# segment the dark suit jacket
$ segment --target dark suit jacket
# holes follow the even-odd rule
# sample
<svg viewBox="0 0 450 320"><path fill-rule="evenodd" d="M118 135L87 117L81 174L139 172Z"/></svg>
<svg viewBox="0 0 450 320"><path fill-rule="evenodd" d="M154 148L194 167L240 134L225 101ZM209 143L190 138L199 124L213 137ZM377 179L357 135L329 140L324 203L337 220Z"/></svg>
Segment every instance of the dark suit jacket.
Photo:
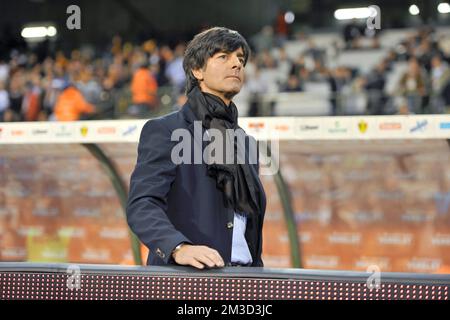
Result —
<svg viewBox="0 0 450 320"><path fill-rule="evenodd" d="M194 115L187 103L181 110L159 118L148 121L142 129L139 142L137 164L131 176L129 195L127 205L127 219L132 230L150 250L147 265L154 265L175 264L170 254L176 246L182 242L186 242L198 245L205 245L217 250L224 260L225 264L230 265L231 255L234 211L225 207L222 192L217 189L215 180L207 175L207 167L205 163L197 164L174 164L171 160L172 148L180 142L171 140L171 135L174 130L180 128L188 129L190 133L191 149L193 153L195 147L205 147L205 143L201 141L194 141ZM256 218L248 218L245 236L253 259L253 266L262 266L261 254L262 248L262 229L266 200L264 195L263 215ZM256 163L250 167L258 172L259 167Z"/></svg>

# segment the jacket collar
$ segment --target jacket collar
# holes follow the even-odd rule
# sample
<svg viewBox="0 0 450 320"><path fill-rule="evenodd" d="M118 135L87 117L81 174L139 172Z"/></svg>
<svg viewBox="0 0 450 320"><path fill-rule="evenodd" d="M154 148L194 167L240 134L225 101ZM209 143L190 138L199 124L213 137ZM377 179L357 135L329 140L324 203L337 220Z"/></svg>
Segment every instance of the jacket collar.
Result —
<svg viewBox="0 0 450 320"><path fill-rule="evenodd" d="M193 112L189 103L190 102L186 102L182 107L180 111L183 118L188 124L192 124L193 125L195 118L195 116Z"/></svg>

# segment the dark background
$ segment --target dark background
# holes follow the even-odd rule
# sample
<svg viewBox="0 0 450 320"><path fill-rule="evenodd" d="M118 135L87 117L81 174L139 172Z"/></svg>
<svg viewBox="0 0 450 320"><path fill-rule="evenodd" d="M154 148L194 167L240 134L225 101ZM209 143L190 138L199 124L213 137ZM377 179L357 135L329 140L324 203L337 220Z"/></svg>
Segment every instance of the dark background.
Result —
<svg viewBox="0 0 450 320"><path fill-rule="evenodd" d="M56 42L57 48L69 50L84 44L106 45L114 35L119 35L126 40L139 42L151 38L171 44L183 40L189 39L204 27L220 25L238 30L246 37L256 33L265 25L274 25L278 12L290 10L296 14L295 22L290 26L291 31L303 30L312 31L323 29L340 29L341 25L333 16L334 11L339 8L358 7L376 4L381 8L382 28L399 28L419 25L423 23L442 24L449 21L440 20L436 8L442 0L434 0L394 1L390 0L368 1L328 0L229 0L225 1L203 0L98 0L94 1L54 0L20 0L12 1L0 0L0 17L1 45L22 41L20 34L23 24L39 22L50 22L56 25L58 32ZM81 7L81 30L67 30L66 21L69 16L65 10L72 3ZM421 11L420 16L411 16L407 10L412 3L418 5Z"/></svg>

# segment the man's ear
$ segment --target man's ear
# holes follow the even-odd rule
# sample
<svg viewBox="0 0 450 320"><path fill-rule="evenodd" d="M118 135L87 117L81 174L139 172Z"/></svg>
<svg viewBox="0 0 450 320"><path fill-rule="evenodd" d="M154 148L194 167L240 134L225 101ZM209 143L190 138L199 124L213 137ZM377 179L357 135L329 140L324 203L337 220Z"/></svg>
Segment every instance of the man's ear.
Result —
<svg viewBox="0 0 450 320"><path fill-rule="evenodd" d="M198 81L202 81L203 79L203 71L200 67L200 69L192 69L192 73L194 76Z"/></svg>

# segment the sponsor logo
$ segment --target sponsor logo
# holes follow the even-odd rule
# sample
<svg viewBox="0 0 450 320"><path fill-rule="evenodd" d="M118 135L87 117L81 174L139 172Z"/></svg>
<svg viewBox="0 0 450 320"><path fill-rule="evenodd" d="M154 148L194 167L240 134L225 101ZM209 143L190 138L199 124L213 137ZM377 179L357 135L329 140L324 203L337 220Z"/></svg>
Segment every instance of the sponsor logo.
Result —
<svg viewBox="0 0 450 320"><path fill-rule="evenodd" d="M73 212L74 216L81 217L99 217L100 215L100 214L99 210L88 208L75 208L75 209Z"/></svg>
<svg viewBox="0 0 450 320"><path fill-rule="evenodd" d="M319 125L300 125L299 129L301 130L299 131L314 131L319 130Z"/></svg>
<svg viewBox="0 0 450 320"><path fill-rule="evenodd" d="M114 127L101 127L97 129L97 133L99 134L106 135L112 135L116 133L116 128Z"/></svg>
<svg viewBox="0 0 450 320"><path fill-rule="evenodd" d="M21 228L20 226L17 233L21 236L42 236L44 232L44 230L42 226L22 226Z"/></svg>
<svg viewBox="0 0 450 320"><path fill-rule="evenodd" d="M99 233L99 234L101 238L114 239L126 239L128 236L128 230L126 229L109 228L103 227Z"/></svg>
<svg viewBox="0 0 450 320"><path fill-rule="evenodd" d="M398 122L386 122L379 124L379 129L382 130L401 130L402 126L402 124Z"/></svg>
<svg viewBox="0 0 450 320"><path fill-rule="evenodd" d="M350 220L356 221L362 223L370 223L376 221L381 221L383 218L383 213L381 212L373 211L375 212L365 211L358 211L354 212L350 212L344 214Z"/></svg>
<svg viewBox="0 0 450 320"><path fill-rule="evenodd" d="M249 129L254 131L255 132L259 132L263 130L264 130L265 126L264 122L251 122L247 124Z"/></svg>
<svg viewBox="0 0 450 320"><path fill-rule="evenodd" d="M48 129L33 129L31 133L34 136L38 136L45 135L49 133Z"/></svg>
<svg viewBox="0 0 450 320"><path fill-rule="evenodd" d="M48 260L67 260L67 254L68 256L67 249L65 248L48 248L43 250L39 253L39 257Z"/></svg>
<svg viewBox="0 0 450 320"><path fill-rule="evenodd" d="M424 121L417 121L415 126L410 129L411 134L412 133L417 132L421 132L425 131L426 128L428 124L428 121L426 120L422 120Z"/></svg>
<svg viewBox="0 0 450 320"><path fill-rule="evenodd" d="M11 130L11 135L14 136L22 136L24 135L24 131L20 129L15 129L17 130Z"/></svg>
<svg viewBox="0 0 450 320"><path fill-rule="evenodd" d="M339 244L350 244L355 245L360 243L361 239L361 234L357 233L343 233L335 232L328 236L328 240L330 243Z"/></svg>
<svg viewBox="0 0 450 320"><path fill-rule="evenodd" d="M336 121L334 122L334 126L333 128L329 128L328 131L330 133L346 133L348 130L348 128L341 125L340 121Z"/></svg>
<svg viewBox="0 0 450 320"><path fill-rule="evenodd" d="M105 249L96 250L92 249L87 249L87 250L83 252L82 257L85 260L97 261L106 262L110 260L110 251Z"/></svg>
<svg viewBox="0 0 450 320"><path fill-rule="evenodd" d="M420 258L422 259L417 258L413 258L407 262L407 268L412 271L426 271L433 272L439 269L442 263L441 259L434 259Z"/></svg>
<svg viewBox="0 0 450 320"><path fill-rule="evenodd" d="M55 136L58 137L69 137L73 135L73 130L64 125L61 126L60 125L55 133Z"/></svg>
<svg viewBox="0 0 450 320"><path fill-rule="evenodd" d="M443 129L445 130L450 129L450 122L441 122L439 126L441 128L439 129Z"/></svg>
<svg viewBox="0 0 450 320"><path fill-rule="evenodd" d="M88 133L88 127L86 126L82 126L80 129L80 134L84 137L86 137Z"/></svg>
<svg viewBox="0 0 450 320"><path fill-rule="evenodd" d="M433 216L428 215L425 213L419 213L409 212L402 215L401 216L401 220L411 222L423 222L430 221L434 220Z"/></svg>
<svg viewBox="0 0 450 320"><path fill-rule="evenodd" d="M385 233L383 234L378 236L378 241L380 244L387 245L411 245L413 237L411 234L407 234L395 233L397 234L391 233Z"/></svg>
<svg viewBox="0 0 450 320"><path fill-rule="evenodd" d="M128 127L122 134L122 136L128 136L134 133L137 129L137 125L132 125L134 126L128 126Z"/></svg>
<svg viewBox="0 0 450 320"><path fill-rule="evenodd" d="M61 227L58 231L58 236L64 238L81 238L85 237L85 230L84 228L74 227Z"/></svg>
<svg viewBox="0 0 450 320"><path fill-rule="evenodd" d="M56 208L48 208L42 207L40 208L34 208L32 212L33 217L34 216L38 216L51 217L59 215L59 210Z"/></svg>
<svg viewBox="0 0 450 320"><path fill-rule="evenodd" d="M286 124L278 124L280 125L275 125L274 129L277 131L284 132L286 132L290 130L290 126Z"/></svg>
<svg viewBox="0 0 450 320"><path fill-rule="evenodd" d="M446 234L440 234L433 236L431 241L433 246L450 246L450 234L444 235Z"/></svg>
<svg viewBox="0 0 450 320"><path fill-rule="evenodd" d="M306 259L306 262L308 266L308 267L312 267L323 268L327 269L328 268L334 268L338 267L339 257L335 256L311 256Z"/></svg>
<svg viewBox="0 0 450 320"><path fill-rule="evenodd" d="M366 121L362 120L358 123L358 128L361 133L365 133L367 131L368 127L368 123Z"/></svg>
<svg viewBox="0 0 450 320"><path fill-rule="evenodd" d="M18 260L23 259L27 257L27 250L24 248L6 248L1 250L1 255L4 260L8 260L13 259Z"/></svg>
<svg viewBox="0 0 450 320"><path fill-rule="evenodd" d="M0 218L5 217L9 215L13 216L18 214L18 209L14 207L10 207L12 208L0 208Z"/></svg>
<svg viewBox="0 0 450 320"><path fill-rule="evenodd" d="M322 210L314 212L297 212L295 218L297 223L299 223L307 221L317 221L323 223L329 223L330 220L332 215L330 209L326 208L322 209Z"/></svg>
<svg viewBox="0 0 450 320"><path fill-rule="evenodd" d="M380 269L385 270L389 268L389 259L385 257L361 257L361 258L355 261L355 267L359 269L359 268L363 269L362 268L366 269L367 267L372 265L376 265L380 267Z"/></svg>

